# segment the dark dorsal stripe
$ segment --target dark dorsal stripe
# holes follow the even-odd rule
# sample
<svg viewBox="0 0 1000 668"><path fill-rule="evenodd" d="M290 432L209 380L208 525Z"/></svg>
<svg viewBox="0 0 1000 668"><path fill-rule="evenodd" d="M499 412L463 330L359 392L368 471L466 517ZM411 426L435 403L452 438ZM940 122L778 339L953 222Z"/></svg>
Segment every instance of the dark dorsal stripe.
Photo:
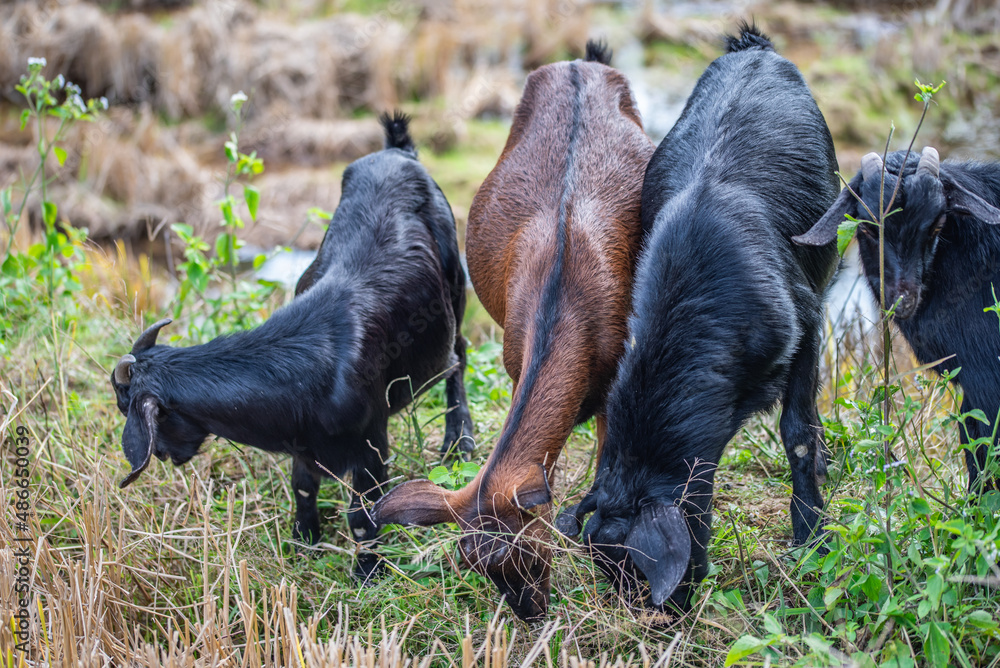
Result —
<svg viewBox="0 0 1000 668"><path fill-rule="evenodd" d="M576 61L568 64L573 93L570 130L562 190L558 213L556 252L552 268L543 287L539 308L535 316L535 325L529 365L522 377L518 387L519 396L509 415L509 424L502 439L497 445L495 460L500 461L500 455L510 446L511 439L518 431L528 399L531 395L541 368L551 352L552 332L558 323L561 292L567 251L569 230L569 213L575 178L575 153L577 148L582 120L583 91L580 73Z"/></svg>

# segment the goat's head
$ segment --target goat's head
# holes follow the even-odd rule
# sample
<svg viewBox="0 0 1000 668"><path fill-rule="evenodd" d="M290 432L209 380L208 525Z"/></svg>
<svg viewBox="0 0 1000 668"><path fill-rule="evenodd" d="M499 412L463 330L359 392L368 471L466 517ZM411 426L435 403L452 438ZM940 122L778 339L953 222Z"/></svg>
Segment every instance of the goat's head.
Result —
<svg viewBox="0 0 1000 668"><path fill-rule="evenodd" d="M610 495L604 490L598 490L597 508L584 528L583 539L598 566L620 591L628 590L636 579L645 579L649 582L651 603L659 609L672 596L688 572L692 551L692 542L684 512L673 500L651 500L639 506L635 500L619 495ZM684 601L676 601L682 606Z"/></svg>
<svg viewBox="0 0 1000 668"><path fill-rule="evenodd" d="M122 449L132 468L131 472L119 485L123 488L135 480L145 469L154 453L162 462L169 456L175 465L183 465L197 453L208 432L181 413L163 405L161 398L161 380L156 372L155 359L164 346L156 346L156 339L161 328L170 323L170 318L156 323L143 332L135 342L130 353L123 356L116 365L111 375L111 382L115 392L118 408L127 418L122 437Z"/></svg>
<svg viewBox="0 0 1000 668"><path fill-rule="evenodd" d="M491 579L515 613L522 619L531 620L545 616L550 590L549 581L551 558L547 521L552 496L543 466L534 466L517 484L503 485L499 482L517 477L490 473L484 468L478 477L463 489L455 491L446 490L426 480L411 481L398 486L385 495L375 506L374 515L379 526L390 524L427 526L454 521L464 532L458 544L462 559L470 567Z"/></svg>
<svg viewBox="0 0 1000 668"><path fill-rule="evenodd" d="M862 160L862 168L841 193L826 214L806 233L792 238L796 243L807 245L826 245L836 238L839 225L847 214L861 221L856 230L860 255L873 294L879 295L879 231L876 224L881 207L889 210L884 227L884 262L886 307L895 306L894 316L900 320L912 317L918 310L938 245L938 239L949 220L969 215L989 224L1000 224L1000 211L958 183L949 172L948 164L941 165L935 148L925 146L918 160L915 155L903 165L904 151L897 151L888 156L886 166L878 153L868 153Z"/></svg>

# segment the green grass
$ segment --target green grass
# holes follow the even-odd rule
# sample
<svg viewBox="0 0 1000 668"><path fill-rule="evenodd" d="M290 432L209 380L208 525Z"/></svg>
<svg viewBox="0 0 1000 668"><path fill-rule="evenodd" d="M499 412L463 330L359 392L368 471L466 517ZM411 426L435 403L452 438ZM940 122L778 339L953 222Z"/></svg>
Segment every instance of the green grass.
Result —
<svg viewBox="0 0 1000 668"><path fill-rule="evenodd" d="M107 380L110 368L138 331L115 284L128 283L126 269L89 250L75 312L58 318L55 338L46 309L37 309L18 324L2 380L6 407L24 409L5 426L25 425L31 433L38 534L44 532L39 591L47 619L87 593L110 620L117 614L136 637L125 645L167 646L174 629L191 629L177 641L176 657L185 646L194 657L210 654L209 628L241 658L246 651L245 605L273 618L276 600L301 622L313 618L310 632L319 644L347 632L378 641L383 631L410 629L399 650L411 656L437 655L435 662L448 664L483 644L488 634L506 634L511 663L528 654L539 638L557 663L560 652L587 657L671 654L671 665L719 665L735 645L757 639L759 652L747 658L759 664L769 651L771 665L811 665L858 653L880 638L858 626L864 595L845 590L829 608L823 603L835 581L865 580L879 561L862 562L873 528L837 544L849 551L828 574L815 554L789 547L788 501L790 478L773 414L751 420L727 452L717 477L710 573L689 616L678 621L644 610L637 600L616 594L572 541L557 544L548 625L522 623L498 606L493 585L458 562L455 527L420 529L392 527L384 531L380 552L391 565L389 574L361 589L350 577L355 548L346 531L347 486L327 480L319 494L324 542L313 552L290 541L293 506L288 459L226 442L207 441L202 453L181 469L156 460L138 481L122 492L115 485L129 468L118 447L122 424ZM827 425L833 460L826 495L836 497L830 508L833 525L857 523L879 483L868 470L879 458L861 437L866 413L852 404L875 392L875 373L846 366L838 419ZM888 580L907 592L898 602L913 618L915 650L920 649L919 626L934 620L948 626L953 657L965 656L964 665L986 665L997 657L998 600L992 589L957 584L948 607L916 617L928 575L909 564ZM898 490L910 477L953 506L962 505L970 528L990 533L982 513L962 499L963 471L956 450L955 424L947 424L954 399L935 383L907 384L907 395L922 403L934 403L919 431L909 430L897 446L930 453L895 481ZM482 337L482 313L472 308L465 326L473 342L466 380L478 443L473 462L483 462L505 418L511 384L500 363L501 344ZM424 477L439 463L444 389L439 384L390 422L392 457L389 473L398 479ZM592 424L575 428L556 478L557 506L585 490L592 476L594 439ZM889 662L908 647L902 620L872 655ZM927 547L917 532L900 538L898 551L904 555L910 542ZM824 416L834 415L830 389L819 400ZM982 627L965 621L972 610L983 610ZM81 568L80 592L73 589L72 568ZM837 357L827 356L823 375L830 377ZM895 514L904 526L923 515ZM115 657L109 640L98 643L99 650ZM984 555L997 542L987 536ZM273 633L287 633L276 620ZM955 518L945 510L941 524Z"/></svg>

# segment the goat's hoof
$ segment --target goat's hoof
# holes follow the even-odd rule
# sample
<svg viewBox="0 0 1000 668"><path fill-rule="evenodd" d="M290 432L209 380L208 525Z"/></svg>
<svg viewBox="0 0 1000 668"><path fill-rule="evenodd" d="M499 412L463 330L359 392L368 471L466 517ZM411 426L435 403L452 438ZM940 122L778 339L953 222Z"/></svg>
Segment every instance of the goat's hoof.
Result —
<svg viewBox="0 0 1000 668"><path fill-rule="evenodd" d="M566 509L558 515L555 524L558 531L565 536L571 538L575 538L579 535L582 528L582 523L580 519L576 514L578 503Z"/></svg>
<svg viewBox="0 0 1000 668"><path fill-rule="evenodd" d="M475 441L471 430L468 426L463 424L461 434L454 434L446 431L444 442L441 451L442 457L446 458L453 457L460 457L466 461L470 459L471 454L475 448Z"/></svg>
<svg viewBox="0 0 1000 668"><path fill-rule="evenodd" d="M372 584L380 578L386 571L385 565L377 554L370 552L362 552L358 557L353 574L355 579L358 580L361 586L366 586Z"/></svg>

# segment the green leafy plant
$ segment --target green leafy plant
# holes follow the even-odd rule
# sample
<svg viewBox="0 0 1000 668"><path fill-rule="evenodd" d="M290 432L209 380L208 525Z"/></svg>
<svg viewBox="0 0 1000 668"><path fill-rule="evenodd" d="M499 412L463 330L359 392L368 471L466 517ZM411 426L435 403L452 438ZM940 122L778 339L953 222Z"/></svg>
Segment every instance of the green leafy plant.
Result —
<svg viewBox="0 0 1000 668"><path fill-rule="evenodd" d="M86 263L83 250L87 237L87 230L58 224L58 206L49 199L46 167L53 156L62 167L69 155L61 144L70 128L79 121L94 121L107 106L106 99L82 101L80 88L60 75L50 81L41 73L46 65L45 59L29 58L27 75L23 75L15 89L25 98L26 106L20 117L21 131L33 124L37 135L35 146L39 163L30 176L23 176L19 184L0 190L0 211L6 236L0 268L0 293L4 308L0 312L0 351L6 353L11 343L12 334L39 304L50 309L50 326L55 327L65 324L75 311L75 301L62 299L81 289L78 274ZM44 227L44 240L30 245L25 252L14 247L19 227L25 216L31 198L36 192L40 195L40 217ZM51 137L47 130L47 119L58 119L58 125Z"/></svg>
<svg viewBox="0 0 1000 668"><path fill-rule="evenodd" d="M260 321L251 314L259 314L277 287L275 283L261 279L250 280L239 273L239 250L245 245L238 234L246 225L241 211L246 211L252 221L256 221L260 197L259 190L247 181L264 172L264 162L253 152L246 154L239 150L239 136L244 120L243 109L248 97L241 92L232 96L230 105L235 118L235 127L224 144L227 169L223 182L225 195L217 204L222 217L219 224L224 230L215 237L214 248L185 223L175 223L171 227L183 244L184 261L176 267L181 275L180 287L173 309L175 318L186 308L193 306L192 298L197 297L206 308L203 318L191 318L189 332L197 338L209 338L223 333L233 327L242 330ZM259 269L268 258L264 253L255 255L252 265L253 270ZM238 184L242 185L242 197L238 199L232 192ZM228 290L209 288L228 283Z"/></svg>
<svg viewBox="0 0 1000 668"><path fill-rule="evenodd" d="M455 461L450 468L443 466L437 466L430 471L428 477L430 481L438 485L451 489L457 489L462 487L477 476L481 466L475 462Z"/></svg>

